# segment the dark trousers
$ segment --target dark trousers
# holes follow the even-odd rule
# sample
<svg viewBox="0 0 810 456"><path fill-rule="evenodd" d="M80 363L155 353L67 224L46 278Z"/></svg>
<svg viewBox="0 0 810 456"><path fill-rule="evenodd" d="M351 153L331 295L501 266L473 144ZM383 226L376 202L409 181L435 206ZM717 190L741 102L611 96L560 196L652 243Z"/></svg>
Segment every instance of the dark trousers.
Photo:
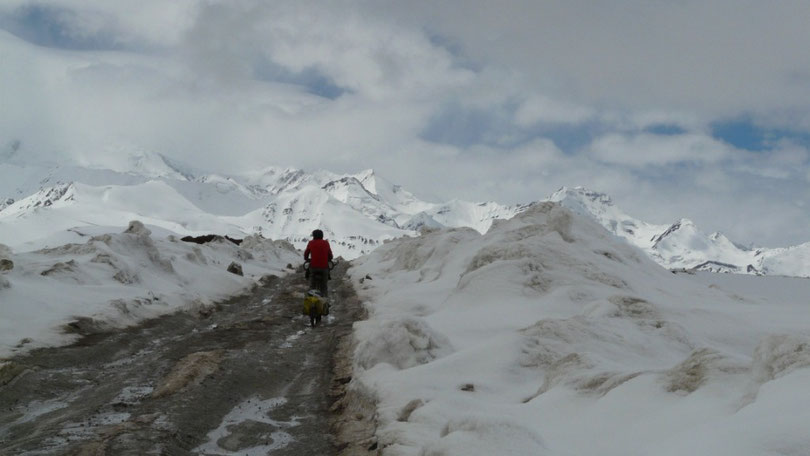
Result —
<svg viewBox="0 0 810 456"><path fill-rule="evenodd" d="M310 288L311 289L319 290L324 298L328 297L327 296L328 286L328 280L329 268L313 268L311 267L309 272Z"/></svg>

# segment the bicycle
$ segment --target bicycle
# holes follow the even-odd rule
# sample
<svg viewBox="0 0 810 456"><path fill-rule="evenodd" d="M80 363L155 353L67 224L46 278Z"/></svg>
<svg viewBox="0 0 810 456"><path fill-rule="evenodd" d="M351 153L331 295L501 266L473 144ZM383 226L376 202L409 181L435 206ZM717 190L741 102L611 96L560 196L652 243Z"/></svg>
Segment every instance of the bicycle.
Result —
<svg viewBox="0 0 810 456"><path fill-rule="evenodd" d="M310 318L310 323L313 328L319 324L323 315L328 315L330 306L328 298L328 288L327 283L331 278L331 270L338 265L338 261L334 260L330 260L328 269L324 270L320 270L310 271L310 260L304 261L305 278L310 279L310 289L307 293L305 299L303 313ZM325 272L326 276L322 277Z"/></svg>

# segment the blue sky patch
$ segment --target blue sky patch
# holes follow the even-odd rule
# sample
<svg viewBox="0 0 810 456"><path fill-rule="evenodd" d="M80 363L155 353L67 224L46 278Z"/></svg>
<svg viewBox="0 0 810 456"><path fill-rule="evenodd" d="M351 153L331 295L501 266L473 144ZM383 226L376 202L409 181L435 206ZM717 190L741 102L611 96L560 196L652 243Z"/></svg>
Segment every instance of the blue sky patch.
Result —
<svg viewBox="0 0 810 456"><path fill-rule="evenodd" d="M810 147L810 133L784 129L760 127L749 118L742 118L731 120L719 121L710 126L712 136L737 148L752 151L761 151L773 149L780 140L788 140L806 147Z"/></svg>
<svg viewBox="0 0 810 456"><path fill-rule="evenodd" d="M464 108L457 103L450 103L431 118L427 126L420 135L422 139L436 143L452 145L463 148L479 145L485 145L494 146L500 143L499 138L509 136L509 130L514 129L502 113L498 113L498 109L489 110Z"/></svg>
<svg viewBox="0 0 810 456"><path fill-rule="evenodd" d="M432 117L420 136L423 140L465 148L477 145L506 148L514 148L540 138L549 139L565 153L573 153L588 145L595 138L606 130L595 122L576 124L545 124L539 123L527 128L518 125L514 118L516 105L507 104L486 109L465 107L457 102L448 104L439 112Z"/></svg>
<svg viewBox="0 0 810 456"><path fill-rule="evenodd" d="M350 91L336 84L333 79L323 73L314 67L309 67L299 72L295 72L272 61L266 60L254 65L254 77L259 80L293 85L302 87L308 93L325 98L333 100Z"/></svg>
<svg viewBox="0 0 810 456"><path fill-rule="evenodd" d="M79 30L75 25L77 21L77 13L71 10L54 6L34 4L23 6L14 10L11 14L0 16L0 27L12 34L31 43L42 46L71 50L120 50L126 48L111 28L105 28L91 33L86 30Z"/></svg>
<svg viewBox="0 0 810 456"><path fill-rule="evenodd" d="M484 67L479 63L477 63L465 53L460 43L446 36L431 30L425 28L424 32L431 44L448 52L453 57L453 65L458 68L461 68L477 72L481 71Z"/></svg>
<svg viewBox="0 0 810 456"><path fill-rule="evenodd" d="M669 124L656 124L648 127L644 129L644 132L657 135L668 136L674 136L681 135L687 133L687 130L677 125Z"/></svg>

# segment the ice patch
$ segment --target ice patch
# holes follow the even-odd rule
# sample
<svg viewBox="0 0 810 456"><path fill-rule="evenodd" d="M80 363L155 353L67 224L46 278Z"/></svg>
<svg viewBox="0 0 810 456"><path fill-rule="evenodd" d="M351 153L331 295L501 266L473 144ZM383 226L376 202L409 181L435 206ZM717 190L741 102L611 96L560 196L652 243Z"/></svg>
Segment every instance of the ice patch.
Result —
<svg viewBox="0 0 810 456"><path fill-rule="evenodd" d="M265 456L270 452L288 446L294 439L290 434L279 429L294 427L301 424L296 420L285 422L274 420L268 417L268 412L286 403L286 399L281 397L264 400L254 397L239 404L224 417L219 427L207 434L208 441L191 451L204 455ZM253 435L251 439L240 439L242 427L249 426L255 431L255 423L266 425L259 430L260 435ZM270 442L260 445L250 445L249 441L259 441Z"/></svg>
<svg viewBox="0 0 810 456"><path fill-rule="evenodd" d="M23 415L6 428L9 429L14 426L32 421L45 414L67 407L70 404L57 400L50 400L46 401L33 401L21 408Z"/></svg>
<svg viewBox="0 0 810 456"><path fill-rule="evenodd" d="M284 342L280 345L280 348L290 348L293 346L293 342L300 338L305 332L304 330L300 330L297 332L287 337Z"/></svg>
<svg viewBox="0 0 810 456"><path fill-rule="evenodd" d="M112 400L112 404L134 405L138 403L153 392L154 388L150 386L131 386L123 388L119 394Z"/></svg>

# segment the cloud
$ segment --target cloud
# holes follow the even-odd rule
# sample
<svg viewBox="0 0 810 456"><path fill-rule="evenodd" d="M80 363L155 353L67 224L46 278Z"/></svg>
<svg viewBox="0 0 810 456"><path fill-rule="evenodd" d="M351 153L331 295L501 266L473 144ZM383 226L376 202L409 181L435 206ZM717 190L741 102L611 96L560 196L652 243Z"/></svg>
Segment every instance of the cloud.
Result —
<svg viewBox="0 0 810 456"><path fill-rule="evenodd" d="M651 166L663 166L679 164L692 164L713 163L728 157L732 152L732 148L723 143L705 135L695 134L661 135L644 133L633 135L609 134L597 139L590 145L589 150L590 155L601 162L636 168Z"/></svg>
<svg viewBox="0 0 810 456"><path fill-rule="evenodd" d="M518 124L522 126L531 126L540 123L555 123L574 124L586 122L594 116L596 110L585 106L581 106L571 103L554 100L544 96L534 95L525 98L519 107L516 113L515 119Z"/></svg>
<svg viewBox="0 0 810 456"><path fill-rule="evenodd" d="M430 97L441 91L465 84L472 76L468 70L454 66L453 58L446 50L434 46L421 31L399 27L394 23L375 20L350 9L328 4L317 7L306 7L297 2L268 2L240 0L233 2L217 2L206 4L200 9L196 23L188 32L184 46L198 69L218 70L240 68L242 77L251 77L256 65L269 63L296 73L316 71L335 85L358 95L375 100L395 100Z"/></svg>
<svg viewBox="0 0 810 456"><path fill-rule="evenodd" d="M82 50L119 49L143 50L143 48L165 48L176 43L193 22L199 0L174 0L170 2L159 0L143 0L136 3L101 0L4 0L0 6L0 27L32 43L48 47Z"/></svg>
<svg viewBox="0 0 810 456"><path fill-rule="evenodd" d="M611 194L629 213L661 223L689 216L706 229L727 231L735 239L780 245L808 240L804 227L810 222L810 162L807 155L810 125L810 55L803 50L810 33L805 25L809 4L792 0L768 4L747 0L656 2L629 0L615 2L511 0L505 3L470 0L460 15L458 2L375 2L352 0L318 3L283 0L195 0L119 2L104 0L7 0L0 4L0 99L0 141L22 143L16 155L90 164L125 162L131 151L148 150L219 172L236 172L271 165L351 172L367 167L419 194L445 198L526 202L547 196L562 185L585 185ZM735 141L735 135L751 135L754 148ZM737 123L731 135L715 127Z"/></svg>
<svg viewBox="0 0 810 456"><path fill-rule="evenodd" d="M595 3L587 0L545 1L514 0L505 4L479 0L465 3L466 14L458 14L457 5L451 2L438 3L419 0L405 4L386 4L376 6L382 13L428 27L447 37L473 60L520 70L532 82L535 90L587 105L605 105L637 110L666 109L694 111L713 116L744 111L766 113L791 108L806 114L810 85L806 84L810 68L810 55L804 51L805 43L810 41L810 30L806 26L810 4L801 0L764 3L753 0L733 0L661 2L634 0Z"/></svg>

